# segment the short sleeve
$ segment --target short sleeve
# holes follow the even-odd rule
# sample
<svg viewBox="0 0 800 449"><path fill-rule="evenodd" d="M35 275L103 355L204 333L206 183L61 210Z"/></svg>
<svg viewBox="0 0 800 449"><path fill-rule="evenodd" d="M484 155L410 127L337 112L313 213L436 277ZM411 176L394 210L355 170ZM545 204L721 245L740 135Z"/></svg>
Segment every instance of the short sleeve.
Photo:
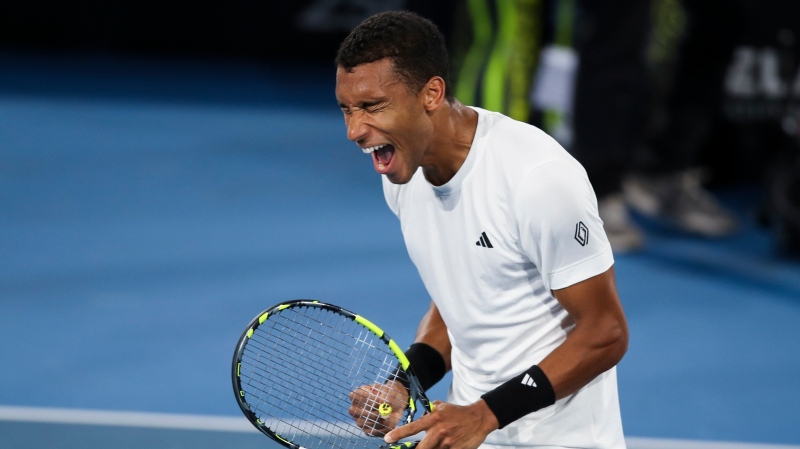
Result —
<svg viewBox="0 0 800 449"><path fill-rule="evenodd" d="M515 190L514 204L521 248L539 270L547 287L551 290L564 288L604 272L613 265L613 254L598 213L596 197L586 174L580 165L567 160L556 159L536 167L526 174Z"/></svg>

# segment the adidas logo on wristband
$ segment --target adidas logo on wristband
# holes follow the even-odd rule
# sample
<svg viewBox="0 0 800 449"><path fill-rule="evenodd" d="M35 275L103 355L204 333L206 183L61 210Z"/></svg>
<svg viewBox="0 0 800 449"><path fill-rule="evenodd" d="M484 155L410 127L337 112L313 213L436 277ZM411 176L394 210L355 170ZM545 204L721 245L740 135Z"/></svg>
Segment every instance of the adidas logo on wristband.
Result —
<svg viewBox="0 0 800 449"><path fill-rule="evenodd" d="M495 415L501 429L520 418L531 413L554 404L555 400L555 393L546 375L537 365L533 365L529 369L482 395L487 405Z"/></svg>
<svg viewBox="0 0 800 449"><path fill-rule="evenodd" d="M535 387L537 387L537 385L534 380L530 375L526 373L521 382L524 385Z"/></svg>

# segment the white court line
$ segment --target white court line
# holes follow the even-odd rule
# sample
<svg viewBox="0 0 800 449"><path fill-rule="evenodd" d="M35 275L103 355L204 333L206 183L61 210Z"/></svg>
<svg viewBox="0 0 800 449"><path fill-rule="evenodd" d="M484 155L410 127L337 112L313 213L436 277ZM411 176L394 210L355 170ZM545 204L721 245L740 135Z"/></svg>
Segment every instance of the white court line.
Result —
<svg viewBox="0 0 800 449"><path fill-rule="evenodd" d="M0 421L14 421L48 423L135 427L217 431L240 432L258 432L245 417L235 417L200 415L132 412L54 408L23 407L17 406L0 406Z"/></svg>
<svg viewBox="0 0 800 449"><path fill-rule="evenodd" d="M258 433L258 431L245 418L222 416L114 411L12 406L0 406L0 421L9 421L110 426L173 429ZM800 449L800 446L752 443L701 441L693 440L644 438L639 437L626 437L627 449Z"/></svg>

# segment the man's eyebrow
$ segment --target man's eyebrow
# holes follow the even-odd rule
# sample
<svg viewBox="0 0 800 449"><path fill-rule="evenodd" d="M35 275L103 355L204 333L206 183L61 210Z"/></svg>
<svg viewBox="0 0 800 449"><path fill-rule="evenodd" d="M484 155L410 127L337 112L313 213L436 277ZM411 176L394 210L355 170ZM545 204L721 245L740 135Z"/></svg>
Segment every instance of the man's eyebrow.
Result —
<svg viewBox="0 0 800 449"><path fill-rule="evenodd" d="M354 106L359 109L364 109L375 106L382 103L386 101L385 99L376 99L374 100L370 100L362 101ZM340 108L344 109L350 107L342 102L338 102Z"/></svg>

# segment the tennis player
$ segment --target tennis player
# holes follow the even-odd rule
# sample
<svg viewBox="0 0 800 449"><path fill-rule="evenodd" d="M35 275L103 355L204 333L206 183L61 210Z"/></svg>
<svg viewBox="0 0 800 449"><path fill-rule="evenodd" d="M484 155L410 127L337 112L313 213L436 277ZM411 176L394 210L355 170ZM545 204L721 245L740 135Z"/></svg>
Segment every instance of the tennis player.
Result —
<svg viewBox="0 0 800 449"><path fill-rule="evenodd" d="M389 443L425 431L419 449L509 446L537 448L625 448L614 368L627 350L628 329L615 285L612 252L599 218L595 195L582 166L542 130L494 112L463 105L450 94L448 83L448 57L443 36L432 22L410 12L385 12L366 19L342 42L337 55L336 96L344 115L348 138L372 156L375 170L381 174L386 202L398 217L407 248L433 301L419 326L415 342L406 353L424 388L430 388L452 368L453 378L447 402L437 402L434 412L384 435ZM355 409L368 402L353 399ZM366 412L352 409L354 417Z"/></svg>

